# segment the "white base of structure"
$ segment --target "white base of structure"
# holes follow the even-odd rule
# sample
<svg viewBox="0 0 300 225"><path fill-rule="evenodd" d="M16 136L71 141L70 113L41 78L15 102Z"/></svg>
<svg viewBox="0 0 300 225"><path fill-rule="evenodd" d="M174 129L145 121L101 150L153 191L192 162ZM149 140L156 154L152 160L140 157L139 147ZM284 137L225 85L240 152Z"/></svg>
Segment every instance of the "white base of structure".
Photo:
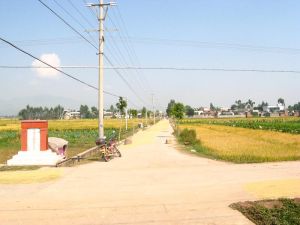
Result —
<svg viewBox="0 0 300 225"><path fill-rule="evenodd" d="M12 166L34 165L54 166L63 159L62 156L60 156L50 150L45 150L47 151L19 151L17 155L13 156L13 158L7 161L7 165Z"/></svg>

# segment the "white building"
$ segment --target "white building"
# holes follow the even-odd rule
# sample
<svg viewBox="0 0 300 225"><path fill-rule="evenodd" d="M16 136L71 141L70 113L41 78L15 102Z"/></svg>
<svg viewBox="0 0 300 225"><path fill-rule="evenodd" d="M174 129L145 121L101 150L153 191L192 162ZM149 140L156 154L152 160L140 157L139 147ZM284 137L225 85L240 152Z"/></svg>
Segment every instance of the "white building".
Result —
<svg viewBox="0 0 300 225"><path fill-rule="evenodd" d="M69 120L70 119L80 119L80 113L79 111L73 110L67 109L69 110L64 110L63 115L63 119Z"/></svg>
<svg viewBox="0 0 300 225"><path fill-rule="evenodd" d="M275 106L263 106L263 111L266 112L272 113L282 111L286 110L285 109L285 105L284 105L280 103L279 103Z"/></svg>

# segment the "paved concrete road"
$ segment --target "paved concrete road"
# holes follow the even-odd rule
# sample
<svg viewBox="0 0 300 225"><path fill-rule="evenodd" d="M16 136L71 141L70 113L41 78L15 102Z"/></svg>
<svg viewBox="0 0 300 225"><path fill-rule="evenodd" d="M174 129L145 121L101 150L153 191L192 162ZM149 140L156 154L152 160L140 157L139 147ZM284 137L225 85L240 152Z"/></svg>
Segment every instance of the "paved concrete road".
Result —
<svg viewBox="0 0 300 225"><path fill-rule="evenodd" d="M234 202L248 200L255 200L262 194L268 194L275 197L289 195L291 189L285 189L292 184L297 186L300 179L300 162L237 165L205 159L178 151L173 146L164 144L167 137L171 136L172 130L167 120L163 120L146 131L140 132L134 136L132 145L122 146L121 150L124 157L115 159L107 163L103 162L97 162L73 168L64 169L65 175L58 180L41 184L13 185L0 185L0 225L7 225L39 225L54 224L58 225L127 224L179 224L218 224L222 225L247 224L252 224L238 212L229 208L228 205ZM299 187L294 187L292 194L300 196Z"/></svg>

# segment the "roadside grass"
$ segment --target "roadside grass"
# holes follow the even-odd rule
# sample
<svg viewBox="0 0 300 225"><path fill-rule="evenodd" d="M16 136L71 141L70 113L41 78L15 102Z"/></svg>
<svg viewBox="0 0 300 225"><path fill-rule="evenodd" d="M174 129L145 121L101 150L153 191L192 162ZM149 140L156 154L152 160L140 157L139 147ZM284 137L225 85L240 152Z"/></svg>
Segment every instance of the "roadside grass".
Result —
<svg viewBox="0 0 300 225"><path fill-rule="evenodd" d="M195 129L199 143L193 144L192 147L200 154L211 158L238 163L255 163L279 161L283 161L300 160L300 136L291 134L274 132L273 131L257 130L216 125L207 125L203 124L187 125L180 124L177 128L179 132L184 129Z"/></svg>
<svg viewBox="0 0 300 225"><path fill-rule="evenodd" d="M242 202L231 204L230 207L241 212L247 218L257 225L300 225L300 198L296 199L286 199L270 200L266 200L250 202L250 201L246 202Z"/></svg>

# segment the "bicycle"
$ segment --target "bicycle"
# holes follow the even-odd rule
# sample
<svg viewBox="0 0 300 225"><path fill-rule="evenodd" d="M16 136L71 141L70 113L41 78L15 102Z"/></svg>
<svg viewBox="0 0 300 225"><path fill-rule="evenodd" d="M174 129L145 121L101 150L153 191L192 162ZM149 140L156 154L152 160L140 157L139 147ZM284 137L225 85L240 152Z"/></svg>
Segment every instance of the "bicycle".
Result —
<svg viewBox="0 0 300 225"><path fill-rule="evenodd" d="M114 136L115 132L113 130L113 134L111 138L107 141L106 137L102 138L104 139L99 139L96 141L96 145L99 146L100 150L100 151L102 154L102 159L106 162L110 161L113 158L117 156L117 157L121 157L122 156L121 153L117 147L117 141Z"/></svg>

